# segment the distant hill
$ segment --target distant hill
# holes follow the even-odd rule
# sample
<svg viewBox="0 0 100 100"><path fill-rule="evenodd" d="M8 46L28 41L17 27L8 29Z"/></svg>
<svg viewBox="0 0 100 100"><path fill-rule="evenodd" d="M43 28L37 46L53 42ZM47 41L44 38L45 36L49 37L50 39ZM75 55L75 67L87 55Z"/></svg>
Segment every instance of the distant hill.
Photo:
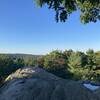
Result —
<svg viewBox="0 0 100 100"><path fill-rule="evenodd" d="M16 54L12 54L8 53L9 54L4 54L0 53L0 57L5 57L18 58L27 59L28 58L32 59L30 58L35 58L43 56L44 55L38 55L26 54L18 54L20 53Z"/></svg>

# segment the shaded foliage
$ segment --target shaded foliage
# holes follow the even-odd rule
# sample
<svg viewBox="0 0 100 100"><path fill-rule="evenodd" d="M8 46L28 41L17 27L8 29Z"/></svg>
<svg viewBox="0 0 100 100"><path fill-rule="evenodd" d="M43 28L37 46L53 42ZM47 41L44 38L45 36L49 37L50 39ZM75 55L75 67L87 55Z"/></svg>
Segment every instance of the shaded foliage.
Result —
<svg viewBox="0 0 100 100"><path fill-rule="evenodd" d="M56 14L55 16L57 23L60 19L61 22L65 22L72 13L78 10L79 12L80 10L80 18L82 23L97 22L95 21L100 20L100 0L34 0L38 6L39 5L41 7L45 5L45 4L49 6L48 7L49 9L53 9L54 10Z"/></svg>

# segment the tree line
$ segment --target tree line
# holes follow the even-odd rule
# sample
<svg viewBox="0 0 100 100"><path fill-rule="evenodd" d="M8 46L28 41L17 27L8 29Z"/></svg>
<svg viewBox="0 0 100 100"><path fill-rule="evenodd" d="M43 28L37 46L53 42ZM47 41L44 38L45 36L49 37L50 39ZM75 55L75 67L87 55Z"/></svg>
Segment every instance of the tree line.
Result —
<svg viewBox="0 0 100 100"><path fill-rule="evenodd" d="M2 83L3 80L10 74L16 71L16 70L25 66L35 66L37 59L38 56L33 55L19 54L0 54L0 82Z"/></svg>
<svg viewBox="0 0 100 100"><path fill-rule="evenodd" d="M52 52L40 58L38 58L38 63L40 67L42 67L48 71L54 74L63 78L67 78L77 80L87 80L96 81L100 81L100 51L93 52L95 51L91 49L90 49L86 51L86 53L80 51L76 51L76 52L72 50L59 51L59 50L52 51Z"/></svg>
<svg viewBox="0 0 100 100"><path fill-rule="evenodd" d="M30 56L22 55L12 55L0 54L0 82L2 82L7 76L13 72L14 72L19 68L21 68L25 66L30 66L34 67L36 64L39 67L43 68L49 72L54 74L58 76L67 79L80 80L84 80L99 81L100 83L100 51L95 51L91 49L90 49L86 51L86 53L79 51L67 50L63 51L59 50L55 50L45 55L36 56L28 55Z"/></svg>

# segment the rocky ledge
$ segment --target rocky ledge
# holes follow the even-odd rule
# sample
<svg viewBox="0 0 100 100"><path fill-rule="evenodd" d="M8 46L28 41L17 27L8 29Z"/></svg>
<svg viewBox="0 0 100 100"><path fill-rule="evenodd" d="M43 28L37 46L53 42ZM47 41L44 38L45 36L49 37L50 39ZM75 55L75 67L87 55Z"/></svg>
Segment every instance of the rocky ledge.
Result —
<svg viewBox="0 0 100 100"><path fill-rule="evenodd" d="M96 95L100 93L99 90L95 92L91 91L83 86L81 83L69 80L65 80L58 77L50 73L49 73L42 69L37 67L25 67L23 68L18 70L14 73L8 76L6 80L5 81L4 85L0 88L0 100L100 100L100 98Z"/></svg>

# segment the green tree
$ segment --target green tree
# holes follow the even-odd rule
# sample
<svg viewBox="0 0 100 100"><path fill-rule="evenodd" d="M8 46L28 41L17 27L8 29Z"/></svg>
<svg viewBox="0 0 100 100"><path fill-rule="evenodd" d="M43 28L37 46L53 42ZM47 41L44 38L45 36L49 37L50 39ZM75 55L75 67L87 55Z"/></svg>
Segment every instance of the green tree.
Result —
<svg viewBox="0 0 100 100"><path fill-rule="evenodd" d="M67 60L65 56L61 51L56 50L46 55L44 59L44 68L50 72L60 77L65 78L69 78L71 74L69 73L68 68Z"/></svg>
<svg viewBox="0 0 100 100"><path fill-rule="evenodd" d="M79 67L83 67L87 65L87 57L84 53L77 51L79 52L73 52L69 58L69 64L70 66L75 68L76 66L76 68Z"/></svg>
<svg viewBox="0 0 100 100"><path fill-rule="evenodd" d="M78 80L82 79L86 79L86 75L88 72L88 70L86 70L86 65L88 64L87 60L88 62L87 57L83 52L76 51L78 52L74 52L70 55L69 60L68 64L69 62L70 72L73 73L73 79Z"/></svg>
<svg viewBox="0 0 100 100"><path fill-rule="evenodd" d="M37 59L33 57L34 58L30 58L24 59L24 65L27 66L33 66L33 68L36 64L37 62Z"/></svg>
<svg viewBox="0 0 100 100"><path fill-rule="evenodd" d="M98 52L95 52L95 63L97 67L100 67L100 51L96 51Z"/></svg>
<svg viewBox="0 0 100 100"><path fill-rule="evenodd" d="M45 56L42 56L37 58L37 63L38 67L39 67L43 68L44 64L44 60Z"/></svg>
<svg viewBox="0 0 100 100"><path fill-rule="evenodd" d="M74 51L71 49L67 50L66 49L63 53L67 58L68 59Z"/></svg>
<svg viewBox="0 0 100 100"><path fill-rule="evenodd" d="M86 53L88 57L88 68L89 66L90 70L94 68L93 67L95 66L95 55L94 50L90 49L86 52Z"/></svg>
<svg viewBox="0 0 100 100"><path fill-rule="evenodd" d="M25 64L23 59L21 58L15 58L17 59L13 59L14 63L14 67L15 66L18 68L23 67Z"/></svg>
<svg viewBox="0 0 100 100"><path fill-rule="evenodd" d="M10 74L17 69L16 68L15 66L14 68L14 61L10 58L6 57L8 58L2 58L4 57L0 58L0 75L1 77L5 77Z"/></svg>
<svg viewBox="0 0 100 100"><path fill-rule="evenodd" d="M38 5L41 7L46 4L46 6L47 4L49 9L53 9L56 13L56 16L55 16L57 23L60 19L61 22L65 22L66 20L67 18L68 20L69 15L73 13L73 12L78 10L79 12L80 10L80 18L82 23L97 22L95 21L100 20L100 1L98 0L35 0L35 1L37 4Z"/></svg>

